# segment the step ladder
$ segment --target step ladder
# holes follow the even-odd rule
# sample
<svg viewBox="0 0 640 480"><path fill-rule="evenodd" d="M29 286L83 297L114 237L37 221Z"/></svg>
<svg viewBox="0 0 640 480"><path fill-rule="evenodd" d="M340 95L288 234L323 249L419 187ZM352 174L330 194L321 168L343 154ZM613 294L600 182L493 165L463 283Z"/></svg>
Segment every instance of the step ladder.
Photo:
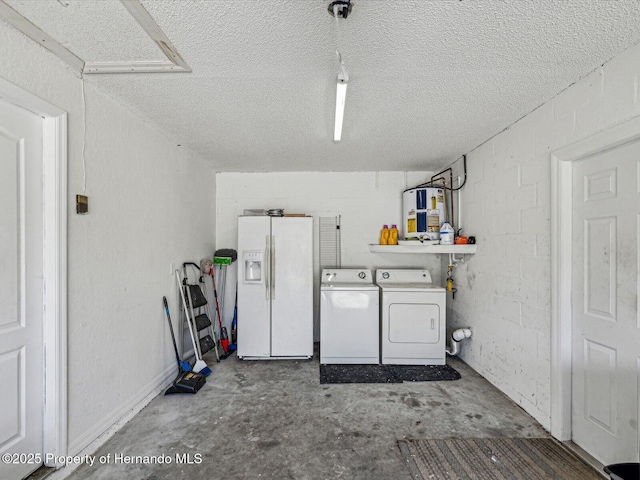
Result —
<svg viewBox="0 0 640 480"><path fill-rule="evenodd" d="M209 303L206 294L206 287L203 276L200 270L200 266L192 262L185 262L183 265L183 276L182 283L187 301L188 313L181 308L181 321L186 322L191 321L195 332L196 332L198 352L200 357L209 351L214 350L217 362L220 358L217 347L216 334L210 319ZM198 270L198 283L190 285L187 269L190 265ZM184 322L182 331L188 327Z"/></svg>

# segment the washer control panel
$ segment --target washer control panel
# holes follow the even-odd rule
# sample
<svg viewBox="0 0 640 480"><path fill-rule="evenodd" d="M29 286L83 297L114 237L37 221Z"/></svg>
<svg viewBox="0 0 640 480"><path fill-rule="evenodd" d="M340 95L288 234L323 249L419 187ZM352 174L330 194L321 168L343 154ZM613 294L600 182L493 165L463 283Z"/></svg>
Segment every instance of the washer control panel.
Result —
<svg viewBox="0 0 640 480"><path fill-rule="evenodd" d="M367 269L323 269L321 277L321 283L366 283L372 283L373 276L371 270Z"/></svg>

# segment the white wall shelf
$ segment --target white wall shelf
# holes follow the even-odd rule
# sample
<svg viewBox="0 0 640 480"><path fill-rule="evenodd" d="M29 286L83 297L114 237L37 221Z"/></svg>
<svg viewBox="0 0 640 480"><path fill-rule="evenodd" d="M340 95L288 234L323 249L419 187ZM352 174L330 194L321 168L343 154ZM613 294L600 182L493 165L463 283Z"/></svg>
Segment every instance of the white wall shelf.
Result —
<svg viewBox="0 0 640 480"><path fill-rule="evenodd" d="M416 245L386 245L370 244L369 247L370 252L375 253L392 253L413 254L417 253L440 254L475 254L477 245L441 245L437 244L425 245L420 244Z"/></svg>

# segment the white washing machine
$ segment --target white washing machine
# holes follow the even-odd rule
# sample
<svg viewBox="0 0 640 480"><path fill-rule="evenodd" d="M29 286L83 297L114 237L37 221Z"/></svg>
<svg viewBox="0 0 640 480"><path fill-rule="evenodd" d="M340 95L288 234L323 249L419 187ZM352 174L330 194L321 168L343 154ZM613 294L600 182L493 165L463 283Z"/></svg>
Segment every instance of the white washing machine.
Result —
<svg viewBox="0 0 640 480"><path fill-rule="evenodd" d="M320 325L320 364L380 364L379 288L374 284L371 270L361 269L323 269L321 277Z"/></svg>
<svg viewBox="0 0 640 480"><path fill-rule="evenodd" d="M376 270L376 282L381 290L380 312L381 324L381 364L426 365L444 365L446 361L445 345L446 317L446 289L432 284L430 272L426 270L392 269L388 270Z"/></svg>

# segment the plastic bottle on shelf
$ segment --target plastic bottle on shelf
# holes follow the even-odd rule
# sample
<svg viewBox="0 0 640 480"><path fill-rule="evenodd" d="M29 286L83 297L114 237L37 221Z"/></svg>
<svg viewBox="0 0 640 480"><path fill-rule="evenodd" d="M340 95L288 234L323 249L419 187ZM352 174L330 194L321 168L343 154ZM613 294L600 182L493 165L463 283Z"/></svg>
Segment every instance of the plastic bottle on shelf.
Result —
<svg viewBox="0 0 640 480"><path fill-rule="evenodd" d="M380 240L380 245L388 245L389 243L389 238L390 232L388 226L389 225L384 224L382 230L381 229Z"/></svg>
<svg viewBox="0 0 640 480"><path fill-rule="evenodd" d="M397 225L393 224L390 230L388 245L398 245L398 232Z"/></svg>
<svg viewBox="0 0 640 480"><path fill-rule="evenodd" d="M449 223L445 221L440 228L440 244L445 245L454 245L454 230Z"/></svg>

